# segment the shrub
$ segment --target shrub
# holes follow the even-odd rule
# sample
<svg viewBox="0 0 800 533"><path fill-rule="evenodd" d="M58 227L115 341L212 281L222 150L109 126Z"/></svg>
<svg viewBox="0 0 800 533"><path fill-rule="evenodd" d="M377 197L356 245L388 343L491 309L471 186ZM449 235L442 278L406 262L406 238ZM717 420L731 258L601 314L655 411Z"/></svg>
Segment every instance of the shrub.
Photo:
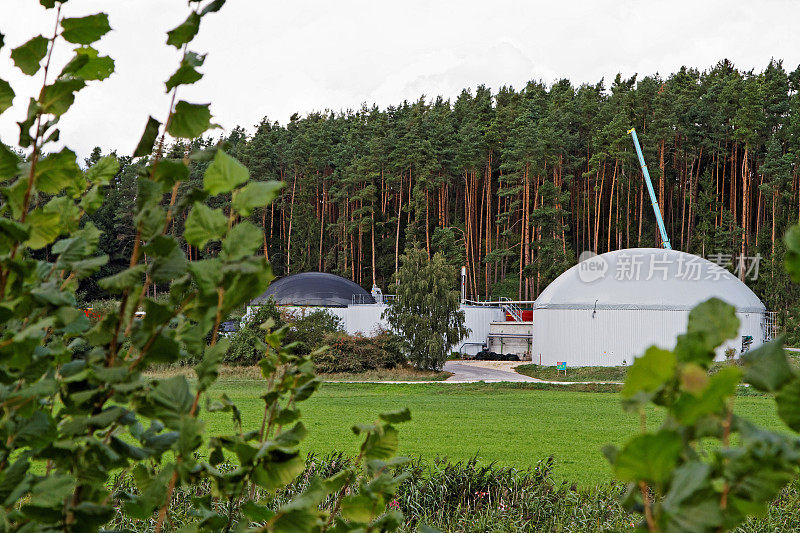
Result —
<svg viewBox="0 0 800 533"><path fill-rule="evenodd" d="M287 337L287 341L300 343L300 352L309 353L325 345L324 339L326 335L334 333L344 333L341 319L323 309L316 309L309 312L291 312L282 314L283 321L290 325Z"/></svg>
<svg viewBox="0 0 800 533"><path fill-rule="evenodd" d="M406 363L406 360L398 346L399 342L396 335L384 331L373 337L366 337L362 335L349 335L342 333L327 334L324 340L329 349L312 355L317 371L324 373L356 373L379 369L391 369Z"/></svg>
<svg viewBox="0 0 800 533"><path fill-rule="evenodd" d="M263 355L263 351L259 346L259 342L264 336L264 330L260 327L268 321L272 321L273 327L278 328L284 325L280 314L275 304L274 300L270 299L267 303L256 308L254 312L246 319L239 331L232 335L230 345L224 358L225 362L243 365L255 365Z"/></svg>

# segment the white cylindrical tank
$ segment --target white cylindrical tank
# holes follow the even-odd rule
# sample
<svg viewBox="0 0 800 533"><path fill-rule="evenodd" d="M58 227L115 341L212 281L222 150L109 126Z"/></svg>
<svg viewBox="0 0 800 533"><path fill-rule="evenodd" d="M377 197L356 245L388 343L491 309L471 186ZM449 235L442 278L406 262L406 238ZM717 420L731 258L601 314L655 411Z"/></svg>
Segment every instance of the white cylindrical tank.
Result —
<svg viewBox="0 0 800 533"><path fill-rule="evenodd" d="M734 306L741 324L739 335L717 351L717 359L724 359L726 350L733 349L737 357L745 344L752 348L762 344L767 336L764 304L746 285L721 266L694 255L678 251L649 248L635 248L615 251L595 256L572 267L556 279L541 294L534 304L533 361L549 366L564 361L570 366L608 366L629 365L651 345L673 349L678 335L685 332L689 313L696 305L714 296Z"/></svg>

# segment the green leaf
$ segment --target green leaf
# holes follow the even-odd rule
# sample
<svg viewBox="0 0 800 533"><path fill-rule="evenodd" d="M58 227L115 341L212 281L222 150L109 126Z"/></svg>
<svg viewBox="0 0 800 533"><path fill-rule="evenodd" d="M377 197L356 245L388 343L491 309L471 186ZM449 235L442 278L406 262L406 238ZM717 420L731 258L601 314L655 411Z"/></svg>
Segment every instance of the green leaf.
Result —
<svg viewBox="0 0 800 533"><path fill-rule="evenodd" d="M800 431L800 378L795 378L787 384L776 394L775 399L777 406L778 415L789 427L795 431Z"/></svg>
<svg viewBox="0 0 800 533"><path fill-rule="evenodd" d="M289 430L283 431L275 437L275 441L281 446L288 448L296 448L307 435L307 431L302 422L298 422Z"/></svg>
<svg viewBox="0 0 800 533"><path fill-rule="evenodd" d="M668 381L675 376L676 360L674 353L666 350L653 346L648 348L644 355L635 359L633 364L628 372L625 384L622 390L622 397L631 398L639 392L652 393L657 391Z"/></svg>
<svg viewBox="0 0 800 533"><path fill-rule="evenodd" d="M155 384L152 390L147 396L148 407L147 412L148 416L160 419L168 427L175 429L179 428L181 416L189 413L193 403L193 399L188 382L184 376L180 375L161 380Z"/></svg>
<svg viewBox="0 0 800 533"><path fill-rule="evenodd" d="M405 422L411 420L411 414L408 408L403 409L379 414L379 418L389 423L398 423Z"/></svg>
<svg viewBox="0 0 800 533"><path fill-rule="evenodd" d="M15 94L9 83L4 80L0 79L0 114L12 106L13 100Z"/></svg>
<svg viewBox="0 0 800 533"><path fill-rule="evenodd" d="M98 284L102 289L119 292L125 289L141 284L145 273L146 265L139 264L135 266L121 271L116 274L100 279Z"/></svg>
<svg viewBox="0 0 800 533"><path fill-rule="evenodd" d="M99 185L108 185L111 179L115 176L119 169L119 163L116 157L111 155L102 158L89 168L87 172L87 178L91 183Z"/></svg>
<svg viewBox="0 0 800 533"><path fill-rule="evenodd" d="M54 212L46 212L40 208L31 211L26 220L30 227L30 238L26 241L26 245L32 249L40 249L51 243L57 238L61 231L60 216Z"/></svg>
<svg viewBox="0 0 800 533"><path fill-rule="evenodd" d="M711 298L693 308L689 315L687 333L692 334L698 334L704 339L710 349L717 347L727 340L737 336L740 323L736 316L734 307L717 298Z"/></svg>
<svg viewBox="0 0 800 533"><path fill-rule="evenodd" d="M62 507L67 496L72 494L76 485L75 479L70 476L54 474L35 484L31 490L31 498L30 503L38 507Z"/></svg>
<svg viewBox="0 0 800 533"><path fill-rule="evenodd" d="M195 69L203 64L205 56L197 54L193 52L187 52L179 67L176 71L165 83L167 92L180 85L187 85L192 84L200 80L203 76Z"/></svg>
<svg viewBox="0 0 800 533"><path fill-rule="evenodd" d="M239 185L246 182L249 178L249 172L245 166L221 150L217 150L214 159L205 172L203 180L203 187L209 194L214 195L230 192Z"/></svg>
<svg viewBox="0 0 800 533"><path fill-rule="evenodd" d="M701 417L712 414L724 415L726 411L727 400L734 395L741 378L741 372L738 367L729 366L722 369L711 377L705 390L701 392L699 396L694 394L682 394L673 406L675 418L687 425L695 424Z"/></svg>
<svg viewBox="0 0 800 533"><path fill-rule="evenodd" d="M260 505L250 499L241 506L240 510L251 522L265 522L271 519L275 514L275 512L271 510L266 506ZM303 531L310 531L310 528L302 530Z"/></svg>
<svg viewBox="0 0 800 533"><path fill-rule="evenodd" d="M75 93L85 87L85 82L81 79L73 78L71 79L57 80L52 84L44 87L40 97L41 113L47 113L59 116L66 112L72 105L75 99Z"/></svg>
<svg viewBox="0 0 800 533"><path fill-rule="evenodd" d="M103 205L103 193L98 185L92 185L92 186L81 199L81 207L87 214L91 215Z"/></svg>
<svg viewBox="0 0 800 533"><path fill-rule="evenodd" d="M688 499L697 491L706 486L710 483L710 477L711 469L709 464L697 461L692 461L684 464L677 468L674 472L670 488L664 499L664 505L667 507L673 507L678 505Z"/></svg>
<svg viewBox="0 0 800 533"><path fill-rule="evenodd" d="M261 230L248 221L242 221L231 229L223 242L221 258L227 261L236 261L252 254L261 246L263 239L263 234Z"/></svg>
<svg viewBox="0 0 800 533"><path fill-rule="evenodd" d="M800 224L796 224L789 228L784 237L784 241L786 245L786 251L784 261L786 270L792 280L796 283L800 283Z"/></svg>
<svg viewBox="0 0 800 533"><path fill-rule="evenodd" d="M186 219L184 237L187 243L202 249L207 242L220 239L225 233L227 229L227 218L220 209L212 209L202 203L196 203Z"/></svg>
<svg viewBox="0 0 800 533"><path fill-rule="evenodd" d="M36 167L35 174L35 185L38 190L50 194L57 194L66 188L71 186L78 188L80 183L83 179L83 174L77 163L75 153L65 147L62 151L50 155L39 161Z"/></svg>
<svg viewBox="0 0 800 533"><path fill-rule="evenodd" d="M194 280L202 294L207 295L216 294L218 285L221 285L223 276L221 261L217 258L213 258L195 261L191 261L189 265L189 269L192 274Z"/></svg>
<svg viewBox="0 0 800 533"><path fill-rule="evenodd" d="M27 188L27 177L19 177L11 186L0 188L0 190L7 201L7 203L11 209L13 218L17 219L21 217L24 200Z"/></svg>
<svg viewBox="0 0 800 533"><path fill-rule="evenodd" d="M0 501L6 506L14 505L16 502L16 495L21 495L20 493L27 489L28 483L26 480L26 475L30 467L30 452L24 452L5 470L0 478Z"/></svg>
<svg viewBox="0 0 800 533"><path fill-rule="evenodd" d="M233 207L242 217L249 217L252 211L256 208L265 206L272 202L277 196L284 183L277 181L269 181L267 182L251 182L241 189L234 192L232 202Z"/></svg>
<svg viewBox="0 0 800 533"><path fill-rule="evenodd" d="M41 60L46 56L49 40L40 35L31 39L24 44L12 50L11 57L17 67L24 73L29 76L33 75L39 70Z"/></svg>
<svg viewBox="0 0 800 533"><path fill-rule="evenodd" d="M180 160L162 159L157 163L153 177L154 181L161 184L163 190L170 190L176 182L183 181L187 179L189 175L189 167Z"/></svg>
<svg viewBox="0 0 800 533"><path fill-rule="evenodd" d="M320 519L318 513L307 509L290 509L279 516L271 524L270 530L275 533L303 533L320 530Z"/></svg>
<svg viewBox="0 0 800 533"><path fill-rule="evenodd" d="M81 47L75 49L76 54L70 62L62 70L61 77L69 75L84 80L102 80L106 79L114 72L115 64L113 59L107 56L100 56L97 50L89 46Z"/></svg>
<svg viewBox="0 0 800 533"><path fill-rule="evenodd" d="M136 148L133 153L133 157L142 157L151 153L158 134L161 123L151 116L149 118L142 136Z"/></svg>
<svg viewBox="0 0 800 533"><path fill-rule="evenodd" d="M205 16L205 15L210 13L219 11L225 4L226 0L212 0L200 13L201 16Z"/></svg>
<svg viewBox="0 0 800 533"><path fill-rule="evenodd" d="M230 341L226 338L222 338L212 347L206 347L202 361L196 365L195 370L198 380L198 386L200 390L206 390L217 380L219 373L219 367L230 345Z"/></svg>
<svg viewBox="0 0 800 533"><path fill-rule="evenodd" d="M626 482L637 482L642 480L659 484L665 483L669 478L677 462L681 449L681 438L676 432L668 430L660 430L659 433L639 435L632 438L617 455L614 467L614 472L617 478Z"/></svg>
<svg viewBox="0 0 800 533"><path fill-rule="evenodd" d="M379 459L384 460L389 459L396 454L399 444L399 439L397 430L391 426L385 426L377 431L370 432L362 447L364 456L367 460L374 459Z"/></svg>
<svg viewBox="0 0 800 533"><path fill-rule="evenodd" d="M167 32L168 37L167 44L179 49L185 44L189 42L195 37L199 30L199 26L201 18L198 13L192 12L182 24Z"/></svg>
<svg viewBox="0 0 800 533"><path fill-rule="evenodd" d="M5 180L13 177L19 172L19 158L16 153L9 149L4 144L0 143L0 180Z"/></svg>
<svg viewBox="0 0 800 533"><path fill-rule="evenodd" d="M144 249L153 259L149 264L148 268L151 279L155 282L163 282L170 281L184 274L187 269L187 260L183 251L177 241L172 236L157 235Z"/></svg>
<svg viewBox="0 0 800 533"><path fill-rule="evenodd" d="M98 40L111 30L108 19L108 15L104 13L100 13L79 18L62 18L61 25L63 29L61 36L67 41L76 44L88 45Z"/></svg>
<svg viewBox="0 0 800 533"><path fill-rule="evenodd" d="M209 110L210 104L191 104L184 101L179 101L176 105L175 109L168 126L168 133L174 137L193 139L198 137L203 133L210 128L210 124L211 114Z"/></svg>
<svg viewBox="0 0 800 533"><path fill-rule="evenodd" d="M758 390L769 392L777 392L782 386L793 378L793 374L785 353L783 349L783 338L781 337L746 353L741 358L745 367L744 380Z"/></svg>
<svg viewBox="0 0 800 533"><path fill-rule="evenodd" d="M280 454L272 457L270 461L266 461L260 464L252 473L253 481L260 486L268 490L272 490L283 487L295 479L305 469L305 461L297 454Z"/></svg>
<svg viewBox="0 0 800 533"><path fill-rule="evenodd" d="M22 242L28 239L30 235L29 225L24 225L16 221L4 217L0 217L0 233L13 242Z"/></svg>
<svg viewBox="0 0 800 533"><path fill-rule="evenodd" d="M81 216L80 211L78 207L71 198L64 196L58 196L51 199L43 208L45 212L58 214L61 230L59 234L69 233L77 231Z"/></svg>
<svg viewBox="0 0 800 533"><path fill-rule="evenodd" d="M376 507L377 502L373 501L369 496L362 494L353 494L343 498L341 506L341 514L343 518L349 521L359 523L367 523L371 521L373 517L373 511Z"/></svg>

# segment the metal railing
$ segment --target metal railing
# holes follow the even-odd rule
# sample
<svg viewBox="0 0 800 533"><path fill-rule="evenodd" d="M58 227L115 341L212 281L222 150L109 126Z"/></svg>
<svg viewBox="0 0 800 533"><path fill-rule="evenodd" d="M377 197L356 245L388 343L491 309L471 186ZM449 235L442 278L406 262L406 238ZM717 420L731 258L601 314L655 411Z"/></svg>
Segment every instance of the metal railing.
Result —
<svg viewBox="0 0 800 533"><path fill-rule="evenodd" d="M502 310L512 316L513 320L517 322L522 322L522 310L520 306L516 303L505 297L500 297L501 305Z"/></svg>
<svg viewBox="0 0 800 533"><path fill-rule="evenodd" d="M763 342L767 342L776 338L778 334L777 316L776 312L766 311L762 314L761 327L762 325Z"/></svg>
<svg viewBox="0 0 800 533"><path fill-rule="evenodd" d="M396 299L396 295L390 294L385 294L377 299L371 295L357 294L353 294L351 297L351 305L364 305L385 304L389 304Z"/></svg>

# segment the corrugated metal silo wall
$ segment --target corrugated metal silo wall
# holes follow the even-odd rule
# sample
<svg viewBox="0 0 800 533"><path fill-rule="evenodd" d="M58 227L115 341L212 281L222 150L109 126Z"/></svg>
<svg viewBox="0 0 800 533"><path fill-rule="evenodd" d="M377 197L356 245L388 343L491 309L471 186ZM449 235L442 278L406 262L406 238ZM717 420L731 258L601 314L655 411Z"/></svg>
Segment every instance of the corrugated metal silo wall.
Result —
<svg viewBox="0 0 800 533"><path fill-rule="evenodd" d="M610 366L629 365L651 345L673 349L678 335L686 331L689 311L655 310L590 310L536 309L534 316L533 362L550 366L565 360L568 366ZM737 313L741 323L739 336L717 350L717 359L723 359L726 348L734 348L738 354L741 349L741 336L748 335L753 337L752 349L761 344L763 337L760 313Z"/></svg>
<svg viewBox="0 0 800 533"><path fill-rule="evenodd" d="M483 344L487 342L488 335L491 322L505 321L505 314L503 310L498 308L483 306L468 306L462 305L461 308L465 314L465 325L470 330L466 338L461 341L460 346L453 347L456 350L461 349L462 353L472 356L476 355L481 349Z"/></svg>

